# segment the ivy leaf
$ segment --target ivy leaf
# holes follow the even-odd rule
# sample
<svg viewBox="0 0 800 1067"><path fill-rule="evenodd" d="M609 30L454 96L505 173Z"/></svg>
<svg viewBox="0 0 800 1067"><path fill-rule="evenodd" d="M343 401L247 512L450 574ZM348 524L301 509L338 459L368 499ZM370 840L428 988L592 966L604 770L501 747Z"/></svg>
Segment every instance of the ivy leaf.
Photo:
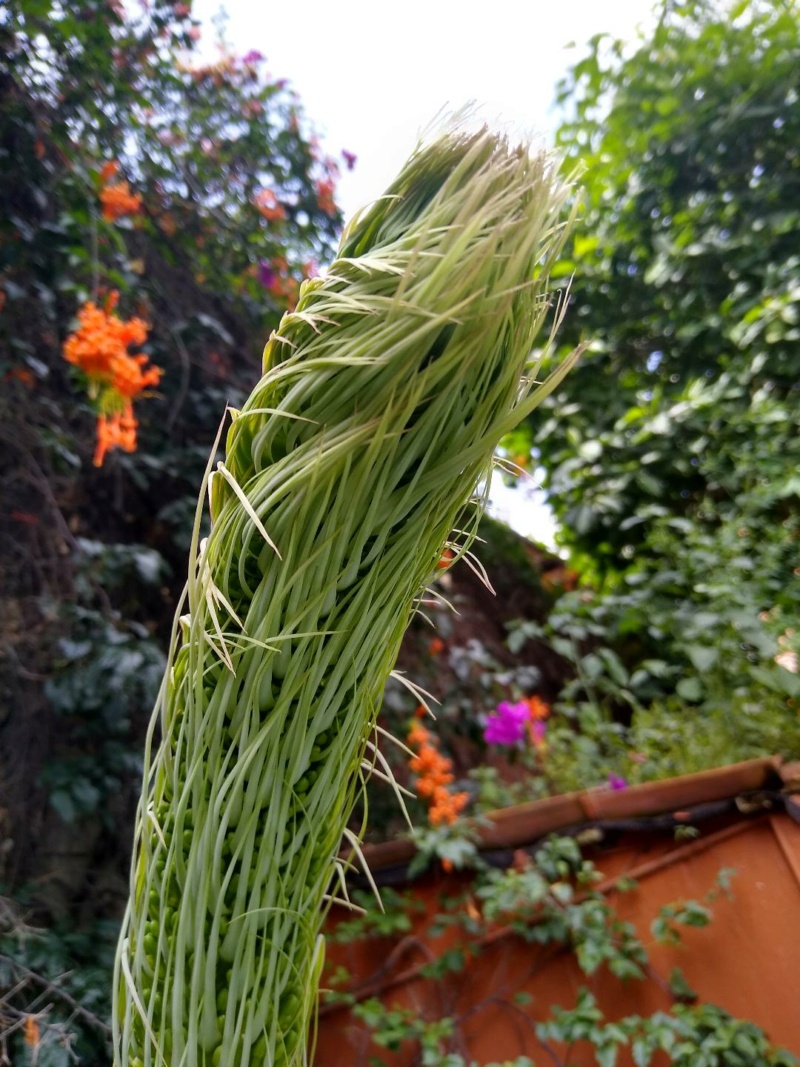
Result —
<svg viewBox="0 0 800 1067"><path fill-rule="evenodd" d="M674 997L684 1002L693 1002L697 1000L698 995L691 987L688 983L682 971L679 967L674 967L670 973L668 980L669 988Z"/></svg>
<svg viewBox="0 0 800 1067"><path fill-rule="evenodd" d="M687 654L691 660L693 665L699 672L703 673L715 666L719 658L719 649L714 647L695 645L691 645L686 648ZM692 699L682 692L680 693L686 699Z"/></svg>
<svg viewBox="0 0 800 1067"><path fill-rule="evenodd" d="M598 1067L615 1067L618 1056L618 1044L605 1044L596 1046L594 1052Z"/></svg>
<svg viewBox="0 0 800 1067"><path fill-rule="evenodd" d="M676 687L677 694L683 699L689 702L696 702L701 700L703 695L703 688L699 679L692 677L680 679Z"/></svg>

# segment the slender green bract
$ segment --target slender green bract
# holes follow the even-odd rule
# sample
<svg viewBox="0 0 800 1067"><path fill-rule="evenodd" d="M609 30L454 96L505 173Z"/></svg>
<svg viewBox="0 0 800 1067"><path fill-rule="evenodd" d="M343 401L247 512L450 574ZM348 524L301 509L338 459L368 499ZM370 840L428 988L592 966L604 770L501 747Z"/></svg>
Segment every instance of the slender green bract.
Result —
<svg viewBox="0 0 800 1067"><path fill-rule="evenodd" d="M569 359L542 385L535 380L551 339L531 363L533 344L548 312L545 280L564 239L571 185L559 178L553 160L483 131L450 131L416 151L386 195L353 221L325 278L305 282L296 311L286 316L266 347L264 376L231 424L224 462L208 474L198 511L187 590L188 613L177 619L168 668L151 729L161 744L148 743L144 792L136 829L130 900L120 941L116 972L115 1062L123 1067L295 1066L305 1063L323 951L320 929L329 898L340 883L342 846L356 841L345 828L359 790L376 759L376 715L408 621L447 544L466 552L478 512L473 493L489 477L495 445L564 377ZM210 491L211 533L201 544L198 532L206 487Z"/></svg>

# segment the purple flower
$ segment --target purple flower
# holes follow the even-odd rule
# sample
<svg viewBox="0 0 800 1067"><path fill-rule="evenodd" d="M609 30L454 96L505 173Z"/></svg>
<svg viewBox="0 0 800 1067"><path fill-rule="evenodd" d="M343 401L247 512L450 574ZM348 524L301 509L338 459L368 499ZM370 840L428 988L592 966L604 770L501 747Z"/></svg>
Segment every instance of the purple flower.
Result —
<svg viewBox="0 0 800 1067"><path fill-rule="evenodd" d="M612 791L618 791L627 788L628 784L624 777L619 776L611 772L608 777L608 782Z"/></svg>
<svg viewBox="0 0 800 1067"><path fill-rule="evenodd" d="M352 171L357 161L357 156L354 154L346 150L342 150L342 156L347 167L348 171Z"/></svg>
<svg viewBox="0 0 800 1067"><path fill-rule="evenodd" d="M498 704L496 711L488 716L484 730L484 739L487 744L502 745L513 745L524 738L525 730L525 724L529 717L529 712L526 702L514 704L504 701Z"/></svg>
<svg viewBox="0 0 800 1067"><path fill-rule="evenodd" d="M264 61L265 57L260 51L253 49L244 54L242 62L247 65L253 65Z"/></svg>
<svg viewBox="0 0 800 1067"><path fill-rule="evenodd" d="M273 284L275 280L275 274L269 261L261 259L258 264L257 271L257 278L260 284L265 288L269 289Z"/></svg>

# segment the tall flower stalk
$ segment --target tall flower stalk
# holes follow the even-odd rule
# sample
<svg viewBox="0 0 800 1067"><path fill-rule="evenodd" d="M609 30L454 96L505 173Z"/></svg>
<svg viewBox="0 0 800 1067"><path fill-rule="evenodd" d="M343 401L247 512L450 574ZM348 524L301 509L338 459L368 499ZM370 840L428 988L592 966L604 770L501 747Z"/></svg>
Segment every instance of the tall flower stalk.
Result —
<svg viewBox="0 0 800 1067"><path fill-rule="evenodd" d="M415 152L385 196L353 220L325 277L304 282L295 313L287 314L265 349L265 373L228 431L225 461L209 468L198 507L186 593L189 609L177 619L166 673L148 740L127 912L119 945L115 1015L116 1062L124 1067L304 1064L323 954L320 928L332 893L344 885L344 866L360 852L348 821L367 774L380 763L375 723L384 687L419 595L449 552L457 558L467 551L480 510L475 487L487 484L495 445L557 385L572 361L562 362L544 383L537 382L550 339L532 361L531 349L548 313L547 276L565 238L571 185L559 177L552 159L483 132L450 131ZM211 533L203 542L199 532L206 489L210 495Z"/></svg>

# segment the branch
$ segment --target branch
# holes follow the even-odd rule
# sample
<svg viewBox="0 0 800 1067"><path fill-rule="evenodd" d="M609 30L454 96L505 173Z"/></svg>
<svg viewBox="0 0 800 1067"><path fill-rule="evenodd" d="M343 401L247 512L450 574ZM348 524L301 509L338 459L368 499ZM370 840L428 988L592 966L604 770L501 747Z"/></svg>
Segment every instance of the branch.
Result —
<svg viewBox="0 0 800 1067"><path fill-rule="evenodd" d="M61 1000L70 1007L75 1015L82 1018L91 1025L98 1029L107 1037L111 1037L111 1026L105 1022L93 1013L84 1008L71 996L62 989L54 982L31 970L12 957L0 953L0 962L5 963L28 979L39 984L53 996ZM61 978L67 976L62 974Z"/></svg>

